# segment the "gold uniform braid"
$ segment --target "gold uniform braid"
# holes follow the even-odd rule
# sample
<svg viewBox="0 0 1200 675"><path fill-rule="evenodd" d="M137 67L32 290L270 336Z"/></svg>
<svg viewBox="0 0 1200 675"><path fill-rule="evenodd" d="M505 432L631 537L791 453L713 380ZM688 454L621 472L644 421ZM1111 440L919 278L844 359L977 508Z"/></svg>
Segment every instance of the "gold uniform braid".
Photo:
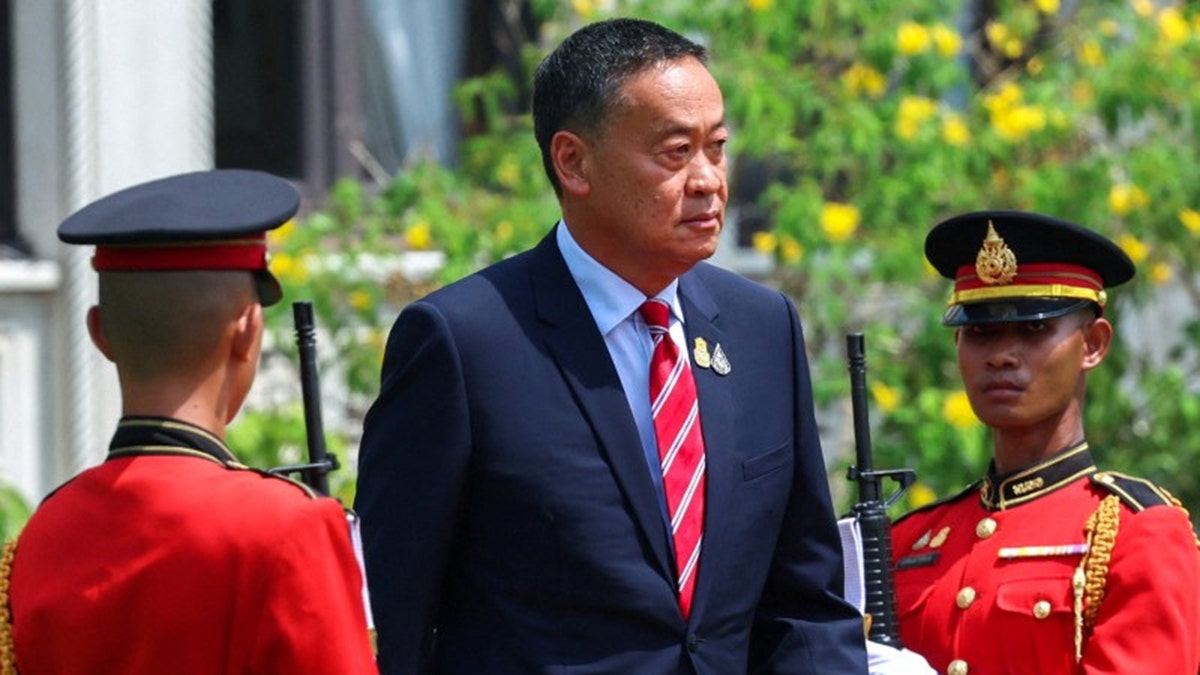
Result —
<svg viewBox="0 0 1200 675"><path fill-rule="evenodd" d="M9 601L9 584L14 556L17 545L17 539L12 539L5 542L0 558L0 675L17 675L12 619Z"/></svg>
<svg viewBox="0 0 1200 675"><path fill-rule="evenodd" d="M1097 509L1089 518L1085 527L1088 549L1074 575L1073 584L1075 599L1075 655L1077 663L1081 661L1084 632L1094 627L1099 609L1104 597L1109 566L1119 526L1120 500L1116 495L1109 495L1103 499Z"/></svg>

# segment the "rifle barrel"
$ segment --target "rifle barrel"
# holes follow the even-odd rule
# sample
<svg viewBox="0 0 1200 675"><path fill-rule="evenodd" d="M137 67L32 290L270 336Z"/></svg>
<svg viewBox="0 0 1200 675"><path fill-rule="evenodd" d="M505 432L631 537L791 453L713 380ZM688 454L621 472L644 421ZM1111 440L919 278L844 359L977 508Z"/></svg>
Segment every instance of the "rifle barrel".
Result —
<svg viewBox="0 0 1200 675"><path fill-rule="evenodd" d="M293 302L293 315L298 349L307 445L310 467L303 470L305 483L322 494L329 494L327 473L333 466L326 449L321 408L319 377L316 356L315 322L312 303L307 301Z"/></svg>

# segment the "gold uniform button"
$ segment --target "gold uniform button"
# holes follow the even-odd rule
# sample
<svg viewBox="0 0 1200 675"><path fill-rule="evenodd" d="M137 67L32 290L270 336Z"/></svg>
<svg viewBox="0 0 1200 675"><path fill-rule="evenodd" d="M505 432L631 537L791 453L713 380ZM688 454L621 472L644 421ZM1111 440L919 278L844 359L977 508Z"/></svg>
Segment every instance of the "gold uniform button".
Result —
<svg viewBox="0 0 1200 675"><path fill-rule="evenodd" d="M1038 619L1045 619L1051 614L1051 606L1048 601L1042 600L1034 604L1033 611L1033 615Z"/></svg>
<svg viewBox="0 0 1200 675"><path fill-rule="evenodd" d="M997 522L989 517L980 520L976 528L976 535L981 539L985 539L993 535L996 531L998 526Z"/></svg>
<svg viewBox="0 0 1200 675"><path fill-rule="evenodd" d="M961 589L956 597L956 603L957 607L964 610L970 607L976 599L977 593L973 588L968 586Z"/></svg>
<svg viewBox="0 0 1200 675"><path fill-rule="evenodd" d="M947 671L947 675L967 675L969 671L968 665L965 660L957 659L950 662Z"/></svg>

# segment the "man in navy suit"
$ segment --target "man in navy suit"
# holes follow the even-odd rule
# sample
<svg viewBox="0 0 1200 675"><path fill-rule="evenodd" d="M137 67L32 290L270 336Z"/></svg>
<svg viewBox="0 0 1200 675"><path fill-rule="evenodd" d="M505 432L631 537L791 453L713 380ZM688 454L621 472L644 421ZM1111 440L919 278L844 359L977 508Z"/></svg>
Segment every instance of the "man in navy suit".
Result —
<svg viewBox="0 0 1200 675"><path fill-rule="evenodd" d="M814 417L801 325L792 304L780 294L702 262L715 252L727 197L724 105L700 46L652 22L620 19L585 26L562 43L537 69L534 92L535 132L564 217L537 247L440 290L403 310L387 343L380 394L365 420L356 506L361 516L382 673L571 673L735 675L739 673L842 674L867 673L862 617L840 597L842 561ZM673 533L676 507L655 430L660 417L648 387L655 341L639 308L650 297L669 307L669 326L656 334L671 341L699 400L699 452L685 503L700 507L699 538L684 545Z"/></svg>

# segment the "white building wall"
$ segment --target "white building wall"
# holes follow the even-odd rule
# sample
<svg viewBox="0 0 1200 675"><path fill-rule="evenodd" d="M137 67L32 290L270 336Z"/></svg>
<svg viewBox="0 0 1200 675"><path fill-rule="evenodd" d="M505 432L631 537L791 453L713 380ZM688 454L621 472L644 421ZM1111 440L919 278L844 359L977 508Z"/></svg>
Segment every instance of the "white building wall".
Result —
<svg viewBox="0 0 1200 675"><path fill-rule="evenodd" d="M0 479L14 484L33 502L83 467L100 461L121 409L114 370L88 343L82 314L95 298L95 276L89 267L90 249L61 245L53 232L67 214L92 200L135 183L178 172L208 168L213 164L210 0L173 0L166 2L135 0L15 0L13 4L14 104L19 228L41 260L33 264L0 262L0 429Z"/></svg>

